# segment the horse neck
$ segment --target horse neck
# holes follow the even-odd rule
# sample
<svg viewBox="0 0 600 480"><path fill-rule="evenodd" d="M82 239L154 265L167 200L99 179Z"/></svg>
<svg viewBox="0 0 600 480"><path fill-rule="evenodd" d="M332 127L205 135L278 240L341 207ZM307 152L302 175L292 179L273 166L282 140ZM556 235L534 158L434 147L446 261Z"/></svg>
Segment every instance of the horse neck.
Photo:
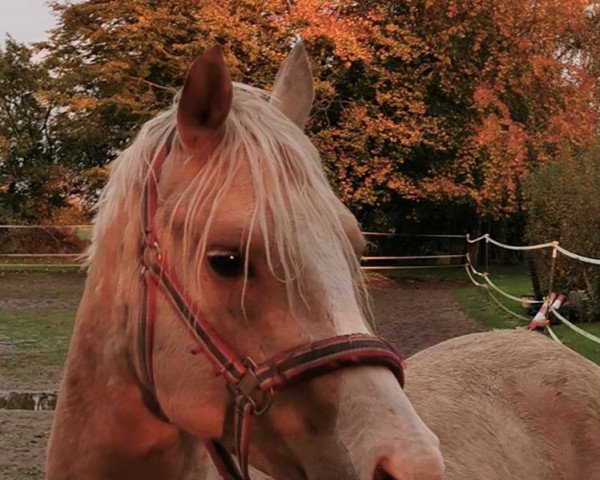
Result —
<svg viewBox="0 0 600 480"><path fill-rule="evenodd" d="M118 270L114 264L119 261L119 252L108 249L101 257L114 260L104 262L98 257L90 267L85 289L78 313L56 411L48 452L47 479L125 479L129 480L162 478L185 479L194 469L189 465L195 463L196 441L171 424L161 420L147 400L137 372L135 343L137 302L139 298L136 288L131 292L130 303L124 300L120 288L123 282L115 278ZM194 472L194 478L198 478L199 472Z"/></svg>

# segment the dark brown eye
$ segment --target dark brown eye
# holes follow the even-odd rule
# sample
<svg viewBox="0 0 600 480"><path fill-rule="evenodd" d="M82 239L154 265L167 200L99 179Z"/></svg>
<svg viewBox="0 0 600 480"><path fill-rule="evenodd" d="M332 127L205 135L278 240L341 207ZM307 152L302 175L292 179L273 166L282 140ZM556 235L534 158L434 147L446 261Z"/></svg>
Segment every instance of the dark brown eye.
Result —
<svg viewBox="0 0 600 480"><path fill-rule="evenodd" d="M234 278L239 276L243 273L244 267L244 262L241 253L238 251L211 251L207 253L208 261L214 272L220 276L227 278Z"/></svg>

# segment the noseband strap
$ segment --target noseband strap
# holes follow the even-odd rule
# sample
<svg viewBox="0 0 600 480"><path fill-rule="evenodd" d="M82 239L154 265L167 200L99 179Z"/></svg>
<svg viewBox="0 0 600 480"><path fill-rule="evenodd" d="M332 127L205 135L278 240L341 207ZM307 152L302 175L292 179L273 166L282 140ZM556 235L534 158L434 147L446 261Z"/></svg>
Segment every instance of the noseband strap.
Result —
<svg viewBox="0 0 600 480"><path fill-rule="evenodd" d="M158 200L158 180L162 164L168 155L173 136L173 131L158 150L152 163L144 186L143 217L144 234L141 255L143 286L143 304L140 317L139 342L143 375L148 388L154 393L153 344L157 294L161 293L176 312L178 318L198 345L192 353L202 352L212 365L217 375L222 376L231 395L235 454L238 462L216 439L206 442L206 447L224 480L249 480L248 463L251 425L253 417L262 415L269 409L275 393L292 385L339 369L354 366L381 366L387 368L394 374L400 385L405 385L401 358L389 343L372 335L360 333L336 336L304 344L281 353L259 364L248 358L243 359L233 352L205 318L180 283L161 252L154 224Z"/></svg>

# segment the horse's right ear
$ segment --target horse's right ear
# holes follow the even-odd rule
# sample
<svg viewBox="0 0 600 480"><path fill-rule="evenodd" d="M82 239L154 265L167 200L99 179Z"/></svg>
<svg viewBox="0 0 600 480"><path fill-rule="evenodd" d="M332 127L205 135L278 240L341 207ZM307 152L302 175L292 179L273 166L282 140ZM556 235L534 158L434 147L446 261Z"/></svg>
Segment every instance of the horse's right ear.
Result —
<svg viewBox="0 0 600 480"><path fill-rule="evenodd" d="M192 151L199 149L213 142L223 126L231 107L233 86L229 72L225 64L224 56L220 47L216 46L209 49L194 60L187 74L177 108L177 127L180 138L185 148Z"/></svg>

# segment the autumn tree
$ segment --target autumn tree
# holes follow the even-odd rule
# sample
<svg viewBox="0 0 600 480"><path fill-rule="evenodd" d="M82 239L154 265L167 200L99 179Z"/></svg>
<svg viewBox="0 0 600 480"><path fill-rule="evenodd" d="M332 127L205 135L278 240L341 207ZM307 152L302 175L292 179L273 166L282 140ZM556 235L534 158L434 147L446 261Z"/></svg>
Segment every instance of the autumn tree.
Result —
<svg viewBox="0 0 600 480"><path fill-rule="evenodd" d="M521 184L534 168L556 160L558 152L576 152L591 143L597 130L598 48L591 39L598 38L598 10L584 0L465 0L337 1L319 0L225 0L219 3L200 0L85 1L55 6L61 22L43 47L47 54L47 66L59 82L50 97L63 106L62 119L71 123L70 142L79 145L79 161L90 167L101 166L128 143L142 122L172 101L173 89L179 86L191 57L216 42L223 45L234 79L260 86L271 85L277 67L293 42L304 39L312 59L317 95L309 132L323 154L325 166L339 195L359 216L367 227L404 228L410 224L430 231L473 229L483 221L494 221L516 215L524 206Z"/></svg>
<svg viewBox="0 0 600 480"><path fill-rule="evenodd" d="M135 134L142 123L170 104L194 56L217 43L225 46L228 65L236 79L264 86L271 81L276 68L288 46L268 17L261 16L261 9L270 9L269 2L226 0L218 2L179 0L164 2L156 0L138 0L127 2L116 0L101 0L67 4L55 3L54 8L61 20L48 41L38 46L48 54L45 65L59 80L53 95L55 101L66 107L62 115L70 120L72 142L79 142L82 161L91 166L102 165L114 157Z"/></svg>
<svg viewBox="0 0 600 480"><path fill-rule="evenodd" d="M343 199L360 209L398 213L416 220L430 220L432 211L439 211L455 229L463 218L500 219L523 210L522 182L534 168L552 161L566 148L576 152L593 142L598 128L597 78L590 67L598 62L597 46L588 38L598 38L598 21L587 0L517 1L470 0L466 1L333 2L327 7L313 0L298 0L290 10L289 21L296 24L308 43L329 44L338 62L330 78L336 95L328 97L332 108L317 137Z"/></svg>

